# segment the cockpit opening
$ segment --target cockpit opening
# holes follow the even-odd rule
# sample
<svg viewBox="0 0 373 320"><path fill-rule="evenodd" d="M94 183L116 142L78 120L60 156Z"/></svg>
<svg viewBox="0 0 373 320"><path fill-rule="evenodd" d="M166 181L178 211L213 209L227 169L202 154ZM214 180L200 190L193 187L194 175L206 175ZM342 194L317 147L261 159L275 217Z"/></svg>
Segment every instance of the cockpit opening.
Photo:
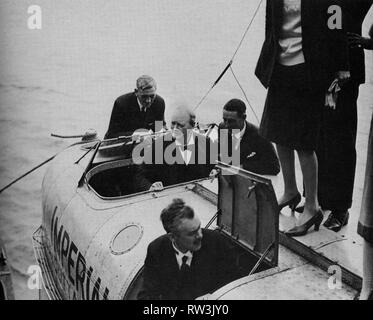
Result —
<svg viewBox="0 0 373 320"><path fill-rule="evenodd" d="M125 160L119 160L121 161L107 163L99 165L94 168L89 172L88 183L91 188L95 190L98 195L104 197L119 197L139 192L134 181L137 166L132 164Z"/></svg>
<svg viewBox="0 0 373 320"><path fill-rule="evenodd" d="M251 271L257 263L259 261L260 257L252 252L252 251L229 236L222 232L224 240L226 241L233 252L234 261L231 262L235 265L236 272L235 276L233 280L236 280L249 275ZM123 299L126 300L136 300L143 283L143 272L144 268L141 268L137 275L135 276L126 293ZM255 271L254 274L267 270L273 267L264 259ZM231 276L229 279L222 279L223 286L233 281L232 280Z"/></svg>

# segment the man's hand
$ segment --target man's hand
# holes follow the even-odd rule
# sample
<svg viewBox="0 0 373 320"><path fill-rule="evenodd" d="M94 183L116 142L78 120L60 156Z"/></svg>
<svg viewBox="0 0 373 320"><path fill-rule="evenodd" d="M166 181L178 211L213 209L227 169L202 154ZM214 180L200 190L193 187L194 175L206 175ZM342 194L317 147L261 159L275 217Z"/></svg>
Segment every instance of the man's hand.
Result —
<svg viewBox="0 0 373 320"><path fill-rule="evenodd" d="M360 35L353 33L347 33L348 37L348 43L350 48L354 48L358 47L369 50L373 50L373 39L360 36Z"/></svg>
<svg viewBox="0 0 373 320"><path fill-rule="evenodd" d="M152 130L138 129L140 130L136 130L132 135L132 141L139 143L143 141L148 139L150 140L153 133L153 131Z"/></svg>
<svg viewBox="0 0 373 320"><path fill-rule="evenodd" d="M349 80L351 75L350 72L351 71L338 71L337 73L337 77L339 85L341 86Z"/></svg>
<svg viewBox="0 0 373 320"><path fill-rule="evenodd" d="M149 189L149 191L162 191L164 188L163 183L160 181L156 182L154 182Z"/></svg>
<svg viewBox="0 0 373 320"><path fill-rule="evenodd" d="M210 172L209 177L210 181L213 182L213 180L217 177L220 172L220 170L218 169L214 169Z"/></svg>

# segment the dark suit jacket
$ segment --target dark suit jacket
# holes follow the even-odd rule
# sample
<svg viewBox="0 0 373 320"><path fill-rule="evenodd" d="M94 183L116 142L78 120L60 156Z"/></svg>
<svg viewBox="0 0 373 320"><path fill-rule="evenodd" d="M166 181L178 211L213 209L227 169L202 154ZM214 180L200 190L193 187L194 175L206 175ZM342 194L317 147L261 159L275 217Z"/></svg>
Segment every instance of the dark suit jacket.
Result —
<svg viewBox="0 0 373 320"><path fill-rule="evenodd" d="M230 248L219 233L216 231L202 229L203 234L202 245L200 250L193 253L193 257L191 265L191 277L190 279L192 287L190 294L190 299L194 299L207 293L211 293L235 278L234 260L232 256ZM138 299L143 300L152 299L173 300L180 299L180 292L178 292L178 282L180 273L172 243L167 235L163 235L149 244L145 261L143 286L138 295Z"/></svg>
<svg viewBox="0 0 373 320"><path fill-rule="evenodd" d="M345 31L336 29L332 30L328 28L328 19L332 16L328 14L328 8L332 5L337 5L341 6L340 0L304 0L301 5L302 43L303 53L306 61L307 77L310 87L327 88L334 78L335 72L342 70L349 70L347 40ZM274 69L279 53L279 41L283 17L283 0L267 0L266 13L266 24L265 39L256 68L255 73L258 78L265 87L269 87Z"/></svg>
<svg viewBox="0 0 373 320"><path fill-rule="evenodd" d="M246 121L246 129L243 137L240 142L240 163L245 170L255 173L263 175L277 175L280 171L280 166L278 158L275 149L271 142L262 137L259 133L259 129L254 125ZM234 137L232 145L235 146L235 139ZM223 124L220 124L219 128L223 128Z"/></svg>
<svg viewBox="0 0 373 320"><path fill-rule="evenodd" d="M170 141L170 135L168 138L164 137L163 142L163 155L172 152L173 159L177 158L179 163L169 164L167 163L165 158L163 157L163 164L155 164L155 153L157 150L157 143L153 142L151 151L153 155L152 158L153 164L143 164L139 166L136 174L135 181L138 191L148 190L152 184L157 181L162 181L163 185L167 186L181 183L198 179L207 178L215 165L214 161L210 160L210 140L205 138L202 136L194 136L194 145L188 146L188 150L192 151L191 158L189 164L185 164L180 152L180 148L176 146L174 140ZM162 140L157 142L162 143Z"/></svg>
<svg viewBox="0 0 373 320"><path fill-rule="evenodd" d="M373 3L373 0L342 0L343 10L344 15L343 16L344 29L348 32L355 33L361 35L362 33L362 25L365 17ZM351 74L351 81L354 81L360 84L365 82L365 63L364 48L350 48L349 53L349 59Z"/></svg>
<svg viewBox="0 0 373 320"><path fill-rule="evenodd" d="M157 95L152 105L146 112L145 118L141 112L135 93L133 92L121 96L117 98L114 104L112 112L108 130L105 136L106 139L121 136L130 135L138 129L151 129L155 132L155 121L164 121L165 102L161 97Z"/></svg>

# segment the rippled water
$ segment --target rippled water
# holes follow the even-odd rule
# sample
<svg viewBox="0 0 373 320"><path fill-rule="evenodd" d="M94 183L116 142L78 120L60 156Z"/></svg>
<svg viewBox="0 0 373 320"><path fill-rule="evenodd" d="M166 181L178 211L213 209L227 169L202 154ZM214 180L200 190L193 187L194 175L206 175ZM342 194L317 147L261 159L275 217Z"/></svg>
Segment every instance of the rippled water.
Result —
<svg viewBox="0 0 373 320"><path fill-rule="evenodd" d="M0 11L0 188L71 143L50 137L50 133L77 134L84 132L88 128L95 128L102 137L107 127L113 102L118 95L133 90L136 77L142 74L150 74L157 80L159 94L166 99L166 119L172 108L182 101L194 106L205 93L231 58L250 20L259 1L231 0L109 0L38 0L37 4L42 8L42 30L29 30L27 26L28 8L32 3L26 0L1 0ZM16 299L37 299L37 292L27 288L27 269L35 263L31 240L32 234L41 223L41 183L45 168L41 168L0 195L0 235L4 240L13 271ZM259 54L264 32L264 6L262 6L236 59L233 67L237 76L246 90L257 115L261 115L265 92L253 75L256 60ZM197 111L197 116L201 122L219 121L222 105L230 98L243 96L231 74L229 72ZM256 124L254 116L249 110L248 119Z"/></svg>

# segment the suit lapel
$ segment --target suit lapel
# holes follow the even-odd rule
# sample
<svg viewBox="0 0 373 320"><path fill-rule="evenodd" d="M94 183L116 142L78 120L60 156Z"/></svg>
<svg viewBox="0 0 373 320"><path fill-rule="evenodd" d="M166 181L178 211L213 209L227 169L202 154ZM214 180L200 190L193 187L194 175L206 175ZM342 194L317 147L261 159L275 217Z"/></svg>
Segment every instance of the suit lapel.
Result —
<svg viewBox="0 0 373 320"><path fill-rule="evenodd" d="M176 257L174 248L173 247L170 239L167 239L167 244L165 250L166 257L165 261L171 263L167 263L166 268L169 269L170 276L173 275L176 277L179 271L179 269Z"/></svg>
<svg viewBox="0 0 373 320"><path fill-rule="evenodd" d="M245 161L247 158L247 157L251 152L253 148L253 142L250 134L250 130L249 125L246 121L246 129L244 134L241 140L240 147L241 161Z"/></svg>

